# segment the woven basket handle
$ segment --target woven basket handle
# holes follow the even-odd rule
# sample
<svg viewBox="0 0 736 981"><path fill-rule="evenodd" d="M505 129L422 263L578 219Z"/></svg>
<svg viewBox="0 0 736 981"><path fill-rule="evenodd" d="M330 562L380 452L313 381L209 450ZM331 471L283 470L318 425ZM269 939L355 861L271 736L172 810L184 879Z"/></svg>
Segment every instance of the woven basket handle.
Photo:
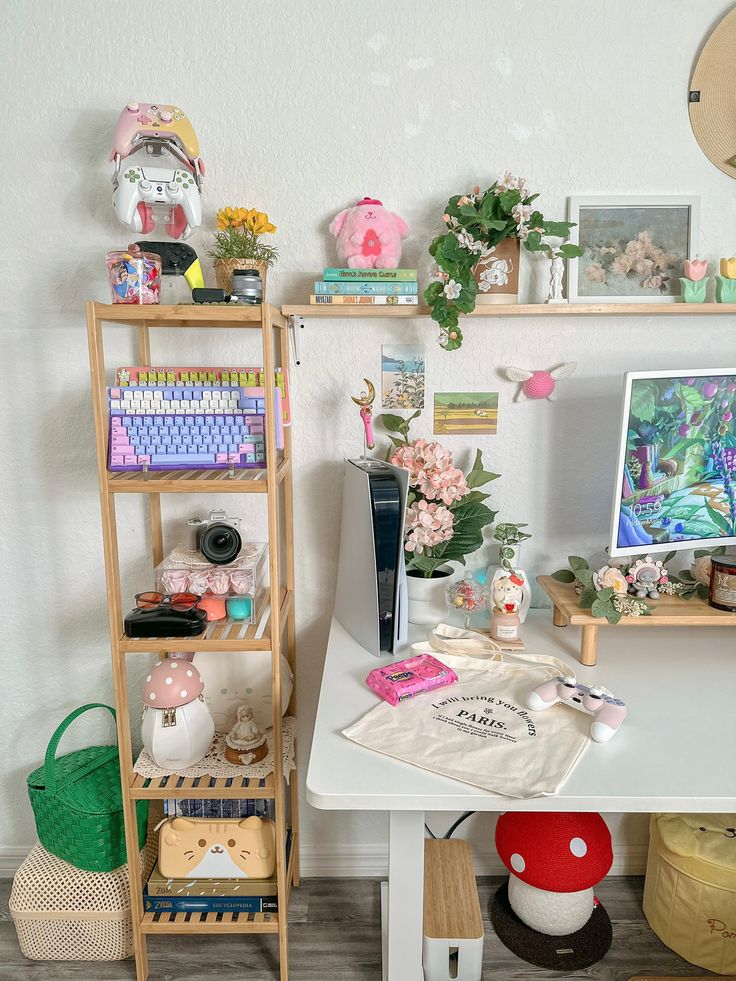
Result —
<svg viewBox="0 0 736 981"><path fill-rule="evenodd" d="M90 710L98 708L107 709L116 720L116 709L102 703L90 703L76 709L65 718L56 729L47 746L44 763L44 773L46 788L50 793L55 794L57 789L55 761L58 745L65 732L78 717ZM77 775L81 776L83 774L78 770Z"/></svg>

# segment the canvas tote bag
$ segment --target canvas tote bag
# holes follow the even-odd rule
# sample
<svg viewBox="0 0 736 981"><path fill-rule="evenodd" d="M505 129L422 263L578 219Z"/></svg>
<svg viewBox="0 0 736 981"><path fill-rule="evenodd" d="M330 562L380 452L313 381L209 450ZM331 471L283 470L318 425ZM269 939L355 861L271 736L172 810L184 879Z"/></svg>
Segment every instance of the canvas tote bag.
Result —
<svg viewBox="0 0 736 981"><path fill-rule="evenodd" d="M433 651L458 674L458 683L405 701L395 708L384 701L343 732L347 738L374 751L487 790L518 799L555 794L588 746L590 722L586 715L558 705L540 713L526 709L526 695L545 680L574 672L564 661L544 655L502 653L491 640L479 633L441 624L430 634L429 643L413 645L414 652Z"/></svg>

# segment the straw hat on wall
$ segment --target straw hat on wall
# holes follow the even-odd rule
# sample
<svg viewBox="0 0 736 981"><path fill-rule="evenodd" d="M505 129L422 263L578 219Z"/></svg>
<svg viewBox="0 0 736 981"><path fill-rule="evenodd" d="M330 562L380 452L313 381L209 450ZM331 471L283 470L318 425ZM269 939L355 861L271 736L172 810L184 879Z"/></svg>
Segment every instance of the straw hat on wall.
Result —
<svg viewBox="0 0 736 981"><path fill-rule="evenodd" d="M702 150L715 166L728 175L736 178L736 73L733 66L736 61L736 7L733 8L716 27L706 42L696 64L690 83L689 100L689 115L694 134Z"/></svg>

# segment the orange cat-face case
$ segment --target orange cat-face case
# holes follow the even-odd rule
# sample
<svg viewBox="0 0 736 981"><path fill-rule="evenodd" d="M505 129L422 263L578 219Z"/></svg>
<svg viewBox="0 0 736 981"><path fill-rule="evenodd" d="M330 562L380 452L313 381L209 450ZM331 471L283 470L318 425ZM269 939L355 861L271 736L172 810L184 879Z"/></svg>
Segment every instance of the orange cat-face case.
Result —
<svg viewBox="0 0 736 981"><path fill-rule="evenodd" d="M159 829L159 866L161 874L167 878L239 878L267 879L273 874L275 866L275 823L252 815L244 819L223 819L217 820L177 817L164 821Z"/></svg>

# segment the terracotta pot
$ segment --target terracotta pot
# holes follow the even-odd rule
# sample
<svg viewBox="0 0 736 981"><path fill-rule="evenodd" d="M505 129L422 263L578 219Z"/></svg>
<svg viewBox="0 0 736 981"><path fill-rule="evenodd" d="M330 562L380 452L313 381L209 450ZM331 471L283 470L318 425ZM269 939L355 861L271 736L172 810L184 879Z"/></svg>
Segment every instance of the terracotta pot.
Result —
<svg viewBox="0 0 736 981"><path fill-rule="evenodd" d="M234 271L238 269L257 269L260 273L263 286L263 302L266 302L267 264L261 261L234 258L230 259L216 259L213 263L217 286L229 294L232 290L232 276Z"/></svg>
<svg viewBox="0 0 736 981"><path fill-rule="evenodd" d="M473 271L477 287L476 305L518 302L518 284L520 253L520 241L515 237L505 239L496 246L491 254L479 260Z"/></svg>
<svg viewBox="0 0 736 981"><path fill-rule="evenodd" d="M410 569L407 573L408 608L408 618L411 623L427 626L434 626L443 621L447 612L446 590L451 580L454 570L451 565L443 565L436 570L434 576L427 578Z"/></svg>

